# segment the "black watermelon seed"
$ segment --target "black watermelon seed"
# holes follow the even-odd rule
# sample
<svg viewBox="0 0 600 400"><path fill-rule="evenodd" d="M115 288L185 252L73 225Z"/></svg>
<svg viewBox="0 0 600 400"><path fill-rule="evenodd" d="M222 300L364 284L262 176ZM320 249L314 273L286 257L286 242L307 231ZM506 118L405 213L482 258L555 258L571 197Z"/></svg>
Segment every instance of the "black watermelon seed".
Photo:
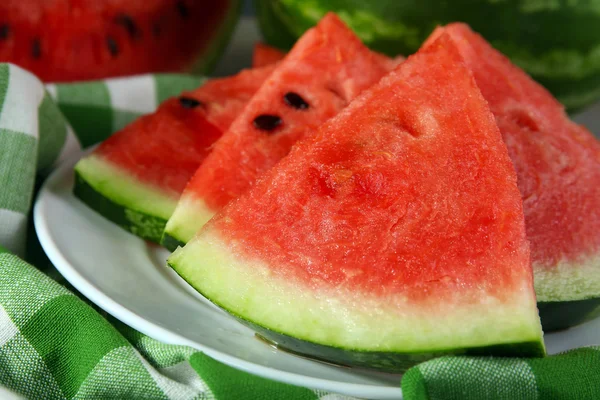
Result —
<svg viewBox="0 0 600 400"><path fill-rule="evenodd" d="M120 14L115 17L115 23L123 27L127 32L132 39L139 38L140 34L140 30L139 30L137 25L133 19L128 15L124 14Z"/></svg>
<svg viewBox="0 0 600 400"><path fill-rule="evenodd" d="M185 2L181 0L177 2L176 5L177 10L181 17L185 19L186 18L189 16L189 11L188 7L185 3Z"/></svg>
<svg viewBox="0 0 600 400"><path fill-rule="evenodd" d="M277 128L282 122L281 117L274 115L263 114L256 117L253 122L254 126L258 129L266 131L271 131Z"/></svg>
<svg viewBox="0 0 600 400"><path fill-rule="evenodd" d="M287 105L296 109L303 110L304 110L309 108L309 104L298 94L294 92L289 92L284 95L284 101Z"/></svg>
<svg viewBox="0 0 600 400"><path fill-rule="evenodd" d="M115 57L119 54L119 49L117 43L112 37L108 36L106 39L106 44L109 51L112 56Z"/></svg>
<svg viewBox="0 0 600 400"><path fill-rule="evenodd" d="M0 40L4 40L8 38L10 34L10 28L8 24L4 24L0 25Z"/></svg>
<svg viewBox="0 0 600 400"><path fill-rule="evenodd" d="M199 106L203 103L193 98L187 97L180 97L179 100L180 104L185 108L191 109Z"/></svg>
<svg viewBox="0 0 600 400"><path fill-rule="evenodd" d="M33 58L37 60L38 59L41 57L41 43L39 38L35 38L37 39L33 39L31 46L31 54Z"/></svg>

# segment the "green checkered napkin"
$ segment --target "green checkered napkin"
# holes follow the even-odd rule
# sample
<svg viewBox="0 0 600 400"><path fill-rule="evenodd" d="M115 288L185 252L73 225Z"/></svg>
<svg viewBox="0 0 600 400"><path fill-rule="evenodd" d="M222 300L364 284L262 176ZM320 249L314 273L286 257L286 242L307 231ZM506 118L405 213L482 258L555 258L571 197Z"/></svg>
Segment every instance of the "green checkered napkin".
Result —
<svg viewBox="0 0 600 400"><path fill-rule="evenodd" d="M138 116L151 111L165 98L200 84L202 79L178 75L143 76L79 84L43 86L36 78L15 66L0 63L0 244L5 248L0 247L0 385L0 398L63 399L83 398L148 399L321 399L338 400L346 397L274 382L233 369L188 347L163 344L139 333L99 311L47 275L55 275L50 268L43 272L24 261L28 223L36 177L43 177L69 153L98 142ZM600 347L589 347L542 359L509 359L474 357L444 357L421 364L405 374L401 382L405 399L600 399Z"/></svg>

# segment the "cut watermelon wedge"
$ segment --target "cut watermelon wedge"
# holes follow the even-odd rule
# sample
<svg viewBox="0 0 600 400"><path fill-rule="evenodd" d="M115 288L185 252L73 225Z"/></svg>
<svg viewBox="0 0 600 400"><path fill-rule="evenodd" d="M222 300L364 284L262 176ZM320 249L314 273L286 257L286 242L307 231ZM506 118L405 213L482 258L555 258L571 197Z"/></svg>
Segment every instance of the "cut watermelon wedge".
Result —
<svg viewBox="0 0 600 400"><path fill-rule="evenodd" d="M280 50L262 43L257 43L254 48L252 59L252 68L259 68L268 65L274 64L284 58L286 53Z"/></svg>
<svg viewBox="0 0 600 400"><path fill-rule="evenodd" d="M230 125L274 67L268 66L260 69L244 71L233 77L210 81L194 91L182 94L180 98L167 100L153 114L140 118L102 143L93 153L79 161L75 168L76 175L75 194L102 215L142 238L159 243L167 219L171 216L177 201L186 183L211 150L213 144Z"/></svg>
<svg viewBox="0 0 600 400"><path fill-rule="evenodd" d="M396 371L427 358L446 353L540 356L545 353L537 310L522 205L514 169L494 119L469 70L464 66L452 41L445 34L432 45L416 54L304 141L244 195L231 202L184 247L177 250L167 261L181 276L206 297L273 341L295 352L343 364Z"/></svg>
<svg viewBox="0 0 600 400"><path fill-rule="evenodd" d="M257 178L284 157L296 141L336 114L362 91L375 83L393 67L394 60L369 51L336 15L328 14L316 27L308 31L298 42L256 94L245 109L215 146L213 151L196 173L187 186L173 215L167 224L162 243L172 250L180 243L185 243L223 206L253 185Z"/></svg>
<svg viewBox="0 0 600 400"><path fill-rule="evenodd" d="M600 143L585 128L570 121L561 104L545 89L463 24L452 24L433 33L431 41L444 32L450 33L468 66L472 69L478 85L491 107L517 172L519 188L522 193L528 238L531 242L532 262L535 278L535 288L545 331L563 329L583 321L594 314L600 303Z"/></svg>
<svg viewBox="0 0 600 400"><path fill-rule="evenodd" d="M274 47L259 42L255 45L252 60L252 67L256 68L276 63L285 57L286 53ZM375 53L380 55L380 61L383 63L390 63L391 68L395 67L405 60L404 56L399 55L390 60L385 54Z"/></svg>

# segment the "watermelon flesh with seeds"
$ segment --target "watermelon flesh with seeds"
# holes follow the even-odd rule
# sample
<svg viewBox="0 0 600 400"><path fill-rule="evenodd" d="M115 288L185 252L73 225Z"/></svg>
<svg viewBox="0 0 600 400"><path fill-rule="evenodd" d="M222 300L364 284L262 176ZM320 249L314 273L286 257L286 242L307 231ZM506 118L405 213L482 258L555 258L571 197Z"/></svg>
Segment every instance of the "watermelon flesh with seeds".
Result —
<svg viewBox="0 0 600 400"><path fill-rule="evenodd" d="M304 140L297 143L292 152L243 195L232 201L184 247L175 251L167 262L186 280L203 295L267 337L295 352L341 364L395 371L440 354L495 354L517 356L543 356L542 332L538 315L521 199L516 174L491 111L449 36L443 34L437 41L418 52Z"/></svg>
<svg viewBox="0 0 600 400"><path fill-rule="evenodd" d="M328 14L315 28L308 31L281 62L224 135L215 145L213 150L188 184L173 215L167 224L162 243L172 250L179 244L187 242L201 226L226 204L252 186L258 177L285 156L296 141L336 114L362 91L375 83L393 67L395 61L367 49L353 32L334 14Z"/></svg>
<svg viewBox="0 0 600 400"><path fill-rule="evenodd" d="M566 328L584 320L600 306L600 143L589 131L569 120L561 104L545 89L463 24L453 24L433 32L431 42L445 31L453 38L467 64L472 70L478 85L490 105L517 172L519 188L523 197L527 236L530 241L536 292L545 331Z"/></svg>
<svg viewBox="0 0 600 400"><path fill-rule="evenodd" d="M169 99L159 106L156 112L140 118L110 137L89 155L80 160L75 167L76 177L75 194L99 213L133 233L145 239L159 243L166 221L171 216L177 201L187 182L212 149L213 145L244 107L262 83L273 71L273 65L257 69L245 70L232 77L210 80L196 90L184 93L178 98Z"/></svg>
<svg viewBox="0 0 600 400"><path fill-rule="evenodd" d="M0 5L0 62L11 62L31 71L43 80L56 82L97 79L106 77L156 72L192 70L203 72L214 64L229 38L239 13L240 1L236 0L210 1L176 0L1 0Z"/></svg>

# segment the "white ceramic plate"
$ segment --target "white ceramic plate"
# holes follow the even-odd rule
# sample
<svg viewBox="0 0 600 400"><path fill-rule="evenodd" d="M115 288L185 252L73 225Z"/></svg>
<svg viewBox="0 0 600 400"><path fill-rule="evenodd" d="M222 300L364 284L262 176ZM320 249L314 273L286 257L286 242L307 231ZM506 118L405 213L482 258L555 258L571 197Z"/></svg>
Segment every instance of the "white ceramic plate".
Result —
<svg viewBox="0 0 600 400"><path fill-rule="evenodd" d="M279 351L256 339L253 332L240 324L199 295L171 270L164 265L168 252L157 246L151 246L101 217L72 196L73 174L72 168L77 158L72 158L53 173L39 193L34 212L35 227L42 246L55 266L73 286L97 305L123 322L148 335L163 342L191 346L222 362L245 371L271 379L297 385L371 399L401 399L400 375L384 374L333 366L305 359ZM567 331L546 336L546 343L550 354L576 347L600 343L600 319ZM256 30L250 21L244 21L240 26L233 43L221 64L225 74L235 64L248 61L250 44L256 39ZM600 126L600 105L580 119L594 129Z"/></svg>

